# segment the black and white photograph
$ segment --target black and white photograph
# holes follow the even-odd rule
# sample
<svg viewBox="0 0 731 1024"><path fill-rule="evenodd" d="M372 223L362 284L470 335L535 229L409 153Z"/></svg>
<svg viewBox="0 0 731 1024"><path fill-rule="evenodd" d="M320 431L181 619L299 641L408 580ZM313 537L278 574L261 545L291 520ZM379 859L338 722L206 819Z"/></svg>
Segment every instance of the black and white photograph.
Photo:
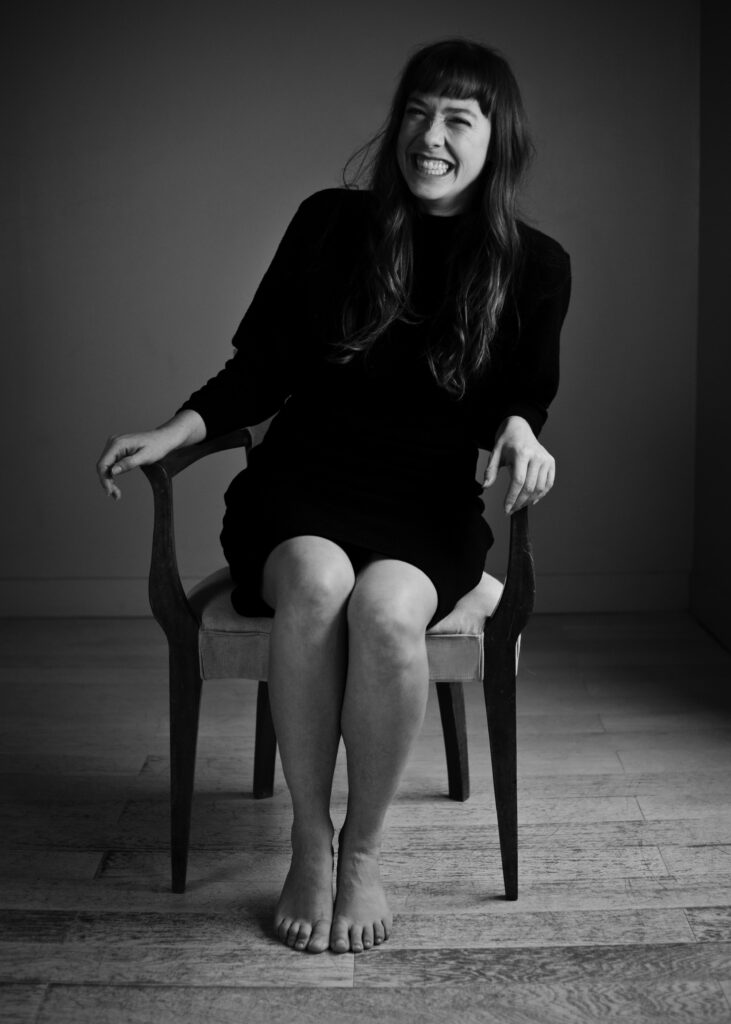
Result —
<svg viewBox="0 0 731 1024"><path fill-rule="evenodd" d="M276 0L12 0L3 18L2 273L2 494L0 532L0 1017L4 1024L616 1024L729 1024L731 1017L731 366L728 303L731 155L730 11L712 0L348 2Z"/></svg>

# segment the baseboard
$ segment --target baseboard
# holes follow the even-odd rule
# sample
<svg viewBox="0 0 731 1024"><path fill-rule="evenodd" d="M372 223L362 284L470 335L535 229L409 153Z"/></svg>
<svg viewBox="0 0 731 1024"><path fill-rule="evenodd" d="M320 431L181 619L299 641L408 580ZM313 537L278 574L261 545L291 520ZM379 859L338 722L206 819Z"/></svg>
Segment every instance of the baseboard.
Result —
<svg viewBox="0 0 731 1024"><path fill-rule="evenodd" d="M689 579L687 573L661 573L553 574L538 575L537 583L536 613L558 613L686 610L689 604ZM83 579L0 579L0 617L135 617L150 615L146 578ZM187 591L197 579L189 578L182 581Z"/></svg>

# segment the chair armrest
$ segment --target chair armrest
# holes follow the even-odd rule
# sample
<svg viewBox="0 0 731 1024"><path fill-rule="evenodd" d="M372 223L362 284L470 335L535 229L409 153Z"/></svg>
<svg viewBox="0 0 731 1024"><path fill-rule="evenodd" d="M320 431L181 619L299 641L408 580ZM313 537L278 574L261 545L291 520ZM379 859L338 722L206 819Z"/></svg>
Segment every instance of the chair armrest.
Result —
<svg viewBox="0 0 731 1024"><path fill-rule="evenodd" d="M497 643L507 642L512 646L524 628L533 609L535 596L535 572L529 532L528 507L524 506L510 516L510 534L507 572L503 592L492 618L487 622L485 632L485 643Z"/></svg>
<svg viewBox="0 0 731 1024"><path fill-rule="evenodd" d="M249 451L253 444L252 434L250 428L242 428L227 434L207 439L199 443L174 450L154 465L163 467L171 478L198 460L216 452L242 447ZM145 472L147 467L142 467Z"/></svg>
<svg viewBox="0 0 731 1024"><path fill-rule="evenodd" d="M216 452L242 447L248 451L252 446L252 436L247 427L221 436L207 439L197 444L174 450L157 462L140 467L152 486L154 505L154 522L148 591L152 612L171 642L185 640L192 629L197 631L198 622L187 600L178 569L174 530L174 514L172 481L175 475L198 460Z"/></svg>

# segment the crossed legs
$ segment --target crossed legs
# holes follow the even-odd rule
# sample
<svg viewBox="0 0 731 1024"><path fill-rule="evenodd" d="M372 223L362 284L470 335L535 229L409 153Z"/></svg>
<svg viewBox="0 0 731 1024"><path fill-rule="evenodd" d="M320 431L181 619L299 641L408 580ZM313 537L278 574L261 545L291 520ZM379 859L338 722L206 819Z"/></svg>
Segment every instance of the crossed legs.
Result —
<svg viewBox="0 0 731 1024"><path fill-rule="evenodd" d="M285 776L293 804L292 861L275 914L277 937L296 949L320 953L329 947L335 952L360 951L387 939L392 924L378 871L378 859L385 816L422 723L429 687L424 633L438 603L435 588L424 572L405 562L375 557L356 576L349 558L339 546L323 538L307 536L284 541L270 555L264 568L263 597L275 610L271 638L269 682L272 711ZM339 843L337 890L334 906L332 891L333 828L329 811L333 773L341 732L346 748L349 790L347 812Z"/></svg>

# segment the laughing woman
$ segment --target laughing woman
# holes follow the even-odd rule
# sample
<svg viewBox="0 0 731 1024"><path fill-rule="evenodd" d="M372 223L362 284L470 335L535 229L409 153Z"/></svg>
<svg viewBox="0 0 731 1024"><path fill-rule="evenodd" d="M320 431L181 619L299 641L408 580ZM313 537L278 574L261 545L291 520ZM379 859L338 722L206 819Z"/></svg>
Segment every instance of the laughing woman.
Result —
<svg viewBox="0 0 731 1024"><path fill-rule="evenodd" d="M231 600L242 615L273 614L269 683L276 734L293 807L292 861L274 917L279 939L300 951L359 952L387 940L393 923L378 871L385 818L424 717L428 688L425 630L478 628L498 603L500 583L482 572L492 540L475 476L478 447L491 450L483 486L491 486L501 465L509 467L506 512L540 501L554 485L554 459L536 439L557 389L559 334L569 301L569 259L559 244L516 218L516 192L530 149L518 86L505 60L490 48L452 39L420 49L405 66L384 129L360 152L359 171L370 187L324 190L305 200L296 212L233 340L236 352L218 375L193 394L173 418L155 430L112 438L97 463L102 485L118 498L118 474L205 438L274 417L267 434L227 491L221 543L236 586ZM345 744L348 774L347 814L339 838L336 894L333 902L333 829L329 803L340 736Z"/></svg>

